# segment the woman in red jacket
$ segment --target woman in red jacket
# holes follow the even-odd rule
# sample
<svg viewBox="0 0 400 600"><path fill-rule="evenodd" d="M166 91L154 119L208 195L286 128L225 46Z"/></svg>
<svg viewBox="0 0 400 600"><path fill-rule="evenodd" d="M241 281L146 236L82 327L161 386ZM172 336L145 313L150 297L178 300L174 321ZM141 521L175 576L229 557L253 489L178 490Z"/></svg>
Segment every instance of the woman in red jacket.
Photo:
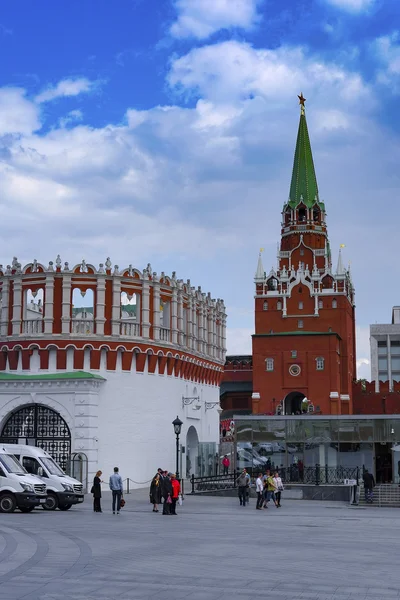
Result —
<svg viewBox="0 0 400 600"><path fill-rule="evenodd" d="M180 484L178 480L177 481L176 476L174 473L171 477L172 489L173 489L172 496L171 513L169 514L176 515L177 515L176 510L176 505L179 497L180 491Z"/></svg>

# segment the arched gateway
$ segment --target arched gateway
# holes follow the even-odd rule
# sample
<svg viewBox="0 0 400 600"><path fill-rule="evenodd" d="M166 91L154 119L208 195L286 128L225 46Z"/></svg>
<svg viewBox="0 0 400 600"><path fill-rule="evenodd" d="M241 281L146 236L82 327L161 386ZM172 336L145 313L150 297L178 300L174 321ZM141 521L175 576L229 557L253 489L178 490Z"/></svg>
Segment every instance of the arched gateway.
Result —
<svg viewBox="0 0 400 600"><path fill-rule="evenodd" d="M69 427L60 414L50 408L43 405L35 404L30 404L13 411L6 421L0 436L0 442L11 444L25 444L39 447L47 451L60 466L64 470L66 469L69 457L71 453L71 435Z"/></svg>

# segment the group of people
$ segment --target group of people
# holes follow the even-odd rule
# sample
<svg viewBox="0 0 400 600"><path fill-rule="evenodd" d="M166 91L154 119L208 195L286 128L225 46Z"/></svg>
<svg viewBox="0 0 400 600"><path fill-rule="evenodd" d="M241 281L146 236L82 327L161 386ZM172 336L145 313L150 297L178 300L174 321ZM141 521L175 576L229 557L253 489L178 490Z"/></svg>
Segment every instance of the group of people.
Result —
<svg viewBox="0 0 400 600"><path fill-rule="evenodd" d="M123 482L118 467L114 467L114 471L109 480L109 487L112 492L112 513L119 515L121 507L123 506L125 502L123 498ZM100 513L102 512L101 503L101 483L105 483L101 479L102 471L98 470L94 478L91 492L93 495L93 511Z"/></svg>
<svg viewBox="0 0 400 600"><path fill-rule="evenodd" d="M163 515L177 515L176 509L177 503L181 504L182 502L180 483L175 474L169 472L159 468L150 485L150 502L153 506L153 512L159 512L159 506L161 503L163 507L162 512Z"/></svg>
<svg viewBox="0 0 400 600"><path fill-rule="evenodd" d="M272 474L270 470L266 470L265 474L259 473L256 482L256 489L257 497L256 510L262 510L268 508L268 503L272 500L274 504L277 508L281 507L281 496L284 489L283 483L278 471L276 471ZM238 488L238 493L240 505L244 506L249 502L251 479L246 469L243 469L236 481Z"/></svg>

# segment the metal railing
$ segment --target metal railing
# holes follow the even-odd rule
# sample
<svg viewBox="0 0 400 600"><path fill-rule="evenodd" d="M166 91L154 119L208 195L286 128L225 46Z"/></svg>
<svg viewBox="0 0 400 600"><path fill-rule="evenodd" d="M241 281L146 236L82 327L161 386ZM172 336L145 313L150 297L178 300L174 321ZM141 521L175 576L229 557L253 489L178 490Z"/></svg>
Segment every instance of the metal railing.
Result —
<svg viewBox="0 0 400 600"><path fill-rule="evenodd" d="M219 475L196 477L193 474L190 479L191 487L191 493L194 494L197 492L206 491L211 491L231 489L236 487L236 480L239 474L239 473L232 472L225 475Z"/></svg>
<svg viewBox="0 0 400 600"><path fill-rule="evenodd" d="M320 485L343 485L345 479L352 479L357 481L357 485L362 475L362 468L358 467L332 467L318 464L310 467L303 467L296 465L277 469L284 484L303 484L319 486ZM219 475L196 477L193 474L190 479L191 485L191 493L232 489L236 487L236 482L241 470L224 475ZM247 469L253 483L256 475L260 472L260 469L251 469Z"/></svg>
<svg viewBox="0 0 400 600"><path fill-rule="evenodd" d="M22 323L22 333L25 335L35 335L43 333L44 324L43 319L44 318L38 318L40 319L23 320Z"/></svg>

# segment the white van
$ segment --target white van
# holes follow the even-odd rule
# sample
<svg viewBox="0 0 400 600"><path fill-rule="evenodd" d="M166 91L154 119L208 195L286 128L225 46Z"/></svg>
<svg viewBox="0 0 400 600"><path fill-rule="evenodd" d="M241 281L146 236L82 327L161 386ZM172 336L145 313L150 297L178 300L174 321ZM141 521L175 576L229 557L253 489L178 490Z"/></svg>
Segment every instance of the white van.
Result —
<svg viewBox="0 0 400 600"><path fill-rule="evenodd" d="M0 512L7 513L12 513L17 508L23 512L29 513L37 506L46 504L46 486L40 478L28 474L15 457L7 451L4 447L0 445Z"/></svg>
<svg viewBox="0 0 400 600"><path fill-rule="evenodd" d="M42 449L34 446L25 445L3 444L7 451L15 456L28 473L39 476L46 486L47 498L42 507L46 510L54 510L58 508L63 511L69 510L72 505L78 504L84 502L83 486L81 482L65 474L49 453Z"/></svg>

